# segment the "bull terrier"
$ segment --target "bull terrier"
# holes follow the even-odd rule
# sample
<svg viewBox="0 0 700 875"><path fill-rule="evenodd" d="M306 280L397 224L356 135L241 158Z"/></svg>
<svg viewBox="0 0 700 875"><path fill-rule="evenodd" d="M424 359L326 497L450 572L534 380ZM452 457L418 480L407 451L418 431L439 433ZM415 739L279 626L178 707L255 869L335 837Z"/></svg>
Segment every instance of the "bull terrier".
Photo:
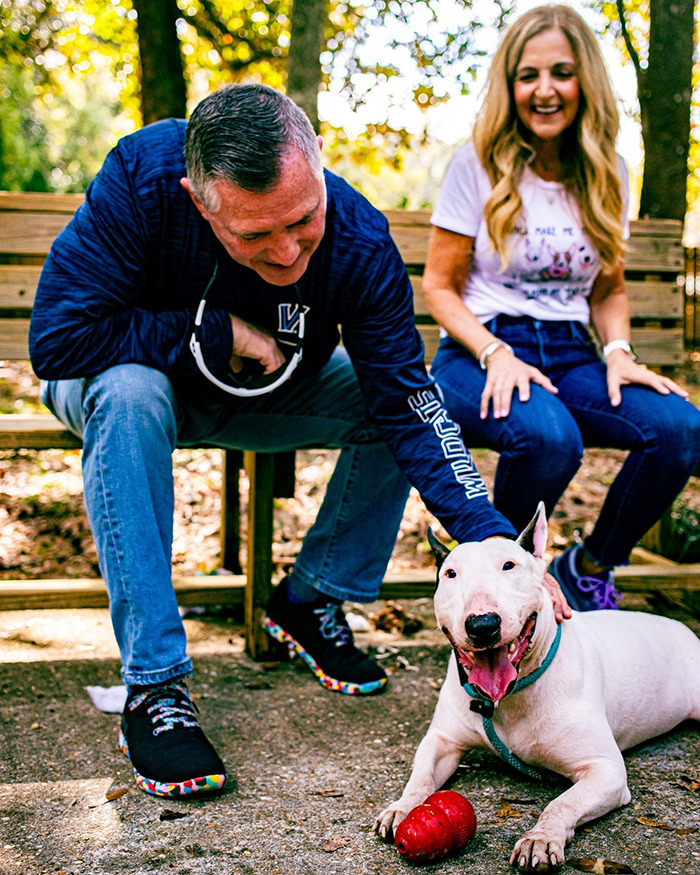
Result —
<svg viewBox="0 0 700 875"><path fill-rule="evenodd" d="M517 768L533 776L554 772L570 781L572 785L546 806L534 827L518 839L509 862L520 869L544 871L564 863L564 849L577 827L631 801L621 751L668 731L687 719L700 720L700 639L680 622L644 613L625 611L573 612L572 618L557 625L550 596L543 586L547 529L543 504L517 541L496 537L477 543L464 543L450 551L429 533L438 566L438 584L434 600L437 622L454 649L431 723L416 752L412 773L401 797L379 815L373 828L386 839L412 809L447 782L467 749L481 746L496 752Z"/></svg>

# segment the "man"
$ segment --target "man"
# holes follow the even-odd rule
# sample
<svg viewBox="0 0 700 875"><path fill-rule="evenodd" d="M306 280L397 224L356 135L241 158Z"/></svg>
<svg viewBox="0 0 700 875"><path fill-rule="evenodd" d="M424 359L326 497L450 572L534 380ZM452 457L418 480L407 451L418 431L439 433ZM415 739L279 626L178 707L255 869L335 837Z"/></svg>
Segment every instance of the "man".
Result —
<svg viewBox="0 0 700 875"><path fill-rule="evenodd" d="M69 226L55 241L41 277L31 325L30 351L47 406L82 439L85 496L129 693L119 737L142 789L161 796L220 791L226 782L225 767L200 728L184 680L193 671L171 582L173 497L172 452L176 446L208 445L266 451L325 446L342 450L318 517L307 535L292 574L275 589L264 623L271 635L294 645L326 686L350 693L375 693L387 683L382 667L356 648L341 609L342 600L374 601L395 541L410 481L453 537L461 541L515 534L510 524L490 506L484 486L423 365L423 347L414 326L411 287L383 216L338 177L322 171L319 144L305 115L285 96L262 85L227 86L201 102L188 121L161 121L121 140L109 155Z"/></svg>

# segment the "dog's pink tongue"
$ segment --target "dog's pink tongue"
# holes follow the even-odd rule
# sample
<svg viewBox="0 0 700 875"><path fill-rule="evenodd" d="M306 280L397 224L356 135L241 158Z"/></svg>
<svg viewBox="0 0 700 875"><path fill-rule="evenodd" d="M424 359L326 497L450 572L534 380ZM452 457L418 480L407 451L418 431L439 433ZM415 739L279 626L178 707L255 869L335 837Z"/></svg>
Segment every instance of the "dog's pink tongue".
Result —
<svg viewBox="0 0 700 875"><path fill-rule="evenodd" d="M512 682L517 679L517 672L508 657L508 651L505 646L494 650L483 651L474 653L475 664L469 675L469 682L478 688L493 701L498 701L505 696Z"/></svg>

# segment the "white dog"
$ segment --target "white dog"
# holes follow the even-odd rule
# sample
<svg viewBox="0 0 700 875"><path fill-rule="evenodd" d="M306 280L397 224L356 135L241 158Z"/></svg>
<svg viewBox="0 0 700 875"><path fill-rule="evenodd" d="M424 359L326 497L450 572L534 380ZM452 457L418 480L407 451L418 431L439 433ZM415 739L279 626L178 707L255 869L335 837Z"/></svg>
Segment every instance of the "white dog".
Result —
<svg viewBox="0 0 700 875"><path fill-rule="evenodd" d="M467 748L484 747L494 750L522 771L550 770L570 780L573 784L546 807L534 827L518 839L510 862L522 869L546 870L564 863L564 848L578 826L630 801L622 750L670 730L685 719L700 720L700 640L682 623L644 613L620 611L574 612L571 620L556 624L551 599L542 584L545 568L546 520L543 505L517 542L501 538L459 545L451 552L432 536L431 542L439 565L435 607L438 624L455 648L430 727L416 752L412 774L401 797L379 815L374 828L386 839L403 819L451 776Z"/></svg>

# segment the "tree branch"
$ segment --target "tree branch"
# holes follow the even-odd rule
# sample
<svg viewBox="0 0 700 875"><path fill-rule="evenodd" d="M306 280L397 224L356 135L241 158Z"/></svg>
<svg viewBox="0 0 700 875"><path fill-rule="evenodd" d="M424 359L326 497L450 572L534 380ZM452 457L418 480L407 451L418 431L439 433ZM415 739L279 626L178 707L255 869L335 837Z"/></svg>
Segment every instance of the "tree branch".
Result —
<svg viewBox="0 0 700 875"><path fill-rule="evenodd" d="M187 9L179 11L181 15L194 27L201 37L210 41L217 47L225 43L223 36L230 36L236 41L245 45L250 53L248 58L236 58L232 60L222 58L222 61L229 70L236 72L244 69L254 62L262 60L279 60L272 52L261 48L255 44L254 40L241 36L237 33L232 33L219 17L213 4L208 0L200 0L201 12L190 13Z"/></svg>
<svg viewBox="0 0 700 875"><path fill-rule="evenodd" d="M624 0L616 0L616 5L618 16L620 23L622 36L629 55L635 69L638 81L641 85L646 70L641 67L638 54L634 46L627 28L625 16L625 9Z"/></svg>

